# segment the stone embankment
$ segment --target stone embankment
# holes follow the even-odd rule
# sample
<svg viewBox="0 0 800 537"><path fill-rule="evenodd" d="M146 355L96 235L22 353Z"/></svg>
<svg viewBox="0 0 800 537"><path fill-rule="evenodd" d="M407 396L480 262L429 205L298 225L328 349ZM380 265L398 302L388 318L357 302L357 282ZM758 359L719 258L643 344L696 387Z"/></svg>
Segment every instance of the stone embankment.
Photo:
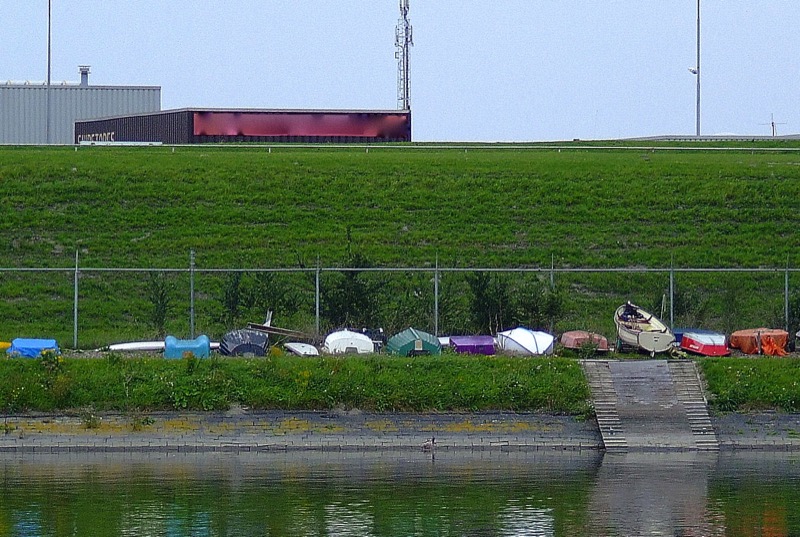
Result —
<svg viewBox="0 0 800 537"><path fill-rule="evenodd" d="M545 449L570 450L599 449L603 444L595 423L564 416L504 413L454 414L380 414L349 411L309 412L251 411L237 409L224 413L150 413L146 415L111 414L68 417L19 416L6 418L4 432L0 437L0 451L29 452L133 451L232 452L301 450L342 451L402 451L423 449L442 450L501 450L516 451Z"/></svg>
<svg viewBox="0 0 800 537"><path fill-rule="evenodd" d="M33 453L98 452L189 452L326 451L418 451L433 443L432 451L484 451L603 450L603 442L597 422L572 417L522 413L446 413L424 414L368 413L356 411L300 412L234 410L221 413L167 413L54 416L31 415L6 417L0 437L0 452ZM711 417L721 450L800 450L800 415L766 414L749 415L735 414Z"/></svg>

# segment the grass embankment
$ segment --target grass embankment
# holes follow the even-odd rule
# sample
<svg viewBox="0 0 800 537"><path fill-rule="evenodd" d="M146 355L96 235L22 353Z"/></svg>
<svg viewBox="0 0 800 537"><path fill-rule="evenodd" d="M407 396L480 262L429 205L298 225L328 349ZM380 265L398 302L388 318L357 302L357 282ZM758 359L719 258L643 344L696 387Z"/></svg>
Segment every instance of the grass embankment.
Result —
<svg viewBox="0 0 800 537"><path fill-rule="evenodd" d="M769 144L759 143L737 152L633 150L610 146L604 150L570 149L469 149L311 148L164 148L0 148L0 195L5 202L0 222L0 264L7 267L74 267L76 249L80 254L79 348L90 348L122 340L189 335L187 274L168 274L162 287L156 290L146 274L90 272L90 267L188 268L190 248L197 251L197 268L282 268L349 265L355 252L374 267L434 266L447 267L542 267L544 274L492 276L491 285L503 311L521 308L535 299L529 285L532 280L549 281L546 271L553 261L556 267L707 267L786 267L800 246L800 211L794 210L800 194L800 153L758 151ZM239 282L224 274L202 273L196 280L197 331L217 339L229 328L262 319L265 309L275 309L277 325L298 329L314 327L314 274L308 273L259 278L246 273ZM783 315L783 273L761 275L677 274L676 322L726 331L760 325L776 325ZM18 337L54 337L64 346L72 343L73 274L0 273L0 341ZM613 337L612 311L626 299L657 309L669 287L668 275L558 274L555 279L565 303L554 323L556 331L586 327ZM432 273L361 274L356 279L375 299L357 312L359 324L385 327L390 334L410 326L434 330ZM473 292L462 273L444 273L440 285L439 333L472 333L488 320L474 311ZM341 277L323 272L323 331L346 323L327 314ZM164 326L152 321L157 296L166 296ZM502 323L550 324L522 313ZM796 141L770 144L777 149L798 148Z"/></svg>
<svg viewBox="0 0 800 537"><path fill-rule="evenodd" d="M549 266L553 255L558 266L601 267L668 266L673 256L677 266L783 266L798 245L794 232L800 222L794 203L800 193L800 155L792 153L658 152L621 150L575 151L459 149L328 149L316 149L212 148L83 148L0 148L0 188L5 204L1 230L11 240L0 243L0 254L10 266L73 266L75 249L80 249L83 266L187 266L188 249L195 248L202 267L293 267L299 259L328 266L342 263L348 227L358 249L378 266L431 266L438 255L441 266ZM777 148L793 147L786 141Z"/></svg>
<svg viewBox="0 0 800 537"><path fill-rule="evenodd" d="M41 359L0 359L0 407L6 414L27 411L75 411L84 407L99 411L220 410L236 404L255 409L318 409L351 408L376 411L460 411L507 410L586 415L589 411L589 391L577 361L556 358L531 360L518 358L453 356L404 358L382 356L302 359L283 357L256 359L215 358L208 360L187 359L175 360L110 357L101 359L62 359L52 356Z"/></svg>
<svg viewBox="0 0 800 537"><path fill-rule="evenodd" d="M88 408L98 411L144 412L162 410L224 410L235 404L255 409L282 409L286 410L352 408L370 411L418 411L422 412L502 410L581 415L591 414L590 393L579 364L575 359L454 356L404 358L391 356L298 358L282 356L250 359L228 358L166 360L158 358L129 358L114 354L99 359L63 358L50 355L42 359L0 359L0 411L13 414L26 411L73 412ZM800 358L758 358L699 359L710 392L709 403L717 411L760 411L800 412Z"/></svg>
<svg viewBox="0 0 800 537"><path fill-rule="evenodd" d="M736 411L745 412L749 411L770 410L793 413L800 412L800 358L778 358L758 357L756 358L724 358L699 360L712 396L709 402L714 409L721 411Z"/></svg>

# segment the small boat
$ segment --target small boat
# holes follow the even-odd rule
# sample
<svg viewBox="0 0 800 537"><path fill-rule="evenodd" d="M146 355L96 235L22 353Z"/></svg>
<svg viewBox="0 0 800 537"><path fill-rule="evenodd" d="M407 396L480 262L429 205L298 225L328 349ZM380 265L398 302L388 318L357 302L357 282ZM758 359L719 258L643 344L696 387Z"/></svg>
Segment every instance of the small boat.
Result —
<svg viewBox="0 0 800 537"><path fill-rule="evenodd" d="M725 356L730 354L725 335L713 331L698 329L681 329L680 348L689 352L705 356Z"/></svg>
<svg viewBox="0 0 800 537"><path fill-rule="evenodd" d="M43 352L50 351L60 354L61 352L55 339L38 339L16 338L12 340L10 347L6 351L9 356L36 358L42 355Z"/></svg>
<svg viewBox="0 0 800 537"><path fill-rule="evenodd" d="M311 344L296 342L289 342L284 344L285 349L294 355L306 357L311 356L319 356L319 350Z"/></svg>
<svg viewBox="0 0 800 537"><path fill-rule="evenodd" d="M675 337L668 327L661 321L653 315L628 301L615 311L614 319L617 329L619 347L626 345L641 349L652 354L666 352L673 348Z"/></svg>
<svg viewBox="0 0 800 537"><path fill-rule="evenodd" d="M157 341L141 341L118 343L95 349L95 352L163 352L165 349L165 340L161 340ZM210 342L210 350L214 351L218 351L220 347L220 342Z"/></svg>
<svg viewBox="0 0 800 537"><path fill-rule="evenodd" d="M524 327L519 327L514 329L497 333L497 343L499 348L506 352L511 354L530 355L539 355L552 354L555 340L554 336L544 332L531 330Z"/></svg>
<svg viewBox="0 0 800 537"><path fill-rule="evenodd" d="M207 358L210 356L211 348L209 337L205 335L200 335L193 339L180 339L174 336L168 335L165 339L164 358L169 359L181 359L187 356L193 356L196 358Z"/></svg>
<svg viewBox="0 0 800 537"><path fill-rule="evenodd" d="M325 339L323 351L328 354L371 354L375 352L374 344L371 338L365 334L347 330L341 330L329 334Z"/></svg>
<svg viewBox="0 0 800 537"><path fill-rule="evenodd" d="M787 356L786 346L788 342L788 332L778 329L760 328L735 331L731 334L730 341L730 347L739 349L746 354L759 354L777 356Z"/></svg>
<svg viewBox="0 0 800 537"><path fill-rule="evenodd" d="M387 342L386 347L387 353L405 356L436 355L441 355L441 345L438 338L426 332L412 328L409 328L391 337Z"/></svg>
<svg viewBox="0 0 800 537"><path fill-rule="evenodd" d="M99 351L122 352L163 352L165 347L164 339L159 341L143 341L119 343L113 344L97 349Z"/></svg>
<svg viewBox="0 0 800 537"><path fill-rule="evenodd" d="M494 337L479 334L478 336L450 336L449 343L455 352L459 353L481 355L495 355Z"/></svg>
<svg viewBox="0 0 800 537"><path fill-rule="evenodd" d="M265 356L268 350L269 338L268 334L261 331L249 329L240 329L228 332L223 337L220 343L219 352L224 356Z"/></svg>
<svg viewBox="0 0 800 537"><path fill-rule="evenodd" d="M582 330L573 330L562 334L560 341L565 348L573 350L579 350L590 345L596 347L595 352L607 352L609 349L607 338L599 334Z"/></svg>

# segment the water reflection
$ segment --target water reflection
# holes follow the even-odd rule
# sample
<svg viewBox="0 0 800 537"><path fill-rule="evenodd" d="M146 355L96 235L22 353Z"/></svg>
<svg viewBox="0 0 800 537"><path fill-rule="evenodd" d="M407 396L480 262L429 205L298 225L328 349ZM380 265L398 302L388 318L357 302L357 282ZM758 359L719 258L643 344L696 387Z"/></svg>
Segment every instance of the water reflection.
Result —
<svg viewBox="0 0 800 537"><path fill-rule="evenodd" d="M592 529L595 535L642 535L663 536L686 535L713 535L724 534L724 528L717 527L707 515L708 482L717 464L716 454L686 452L682 453L649 453L607 454L599 470L589 507L593 515Z"/></svg>
<svg viewBox="0 0 800 537"><path fill-rule="evenodd" d="M549 508L539 508L514 500L497 515L500 529L500 535L527 537L543 537L555 535L555 520L553 510Z"/></svg>
<svg viewBox="0 0 800 537"><path fill-rule="evenodd" d="M457 454L444 452L433 460L424 454L349 454L299 453L235 455L146 455L0 456L0 536L80 535L235 536L243 535L298 536L604 536L653 535L702 536L800 535L800 459L794 454L719 455L694 453L605 455L594 452L491 453Z"/></svg>

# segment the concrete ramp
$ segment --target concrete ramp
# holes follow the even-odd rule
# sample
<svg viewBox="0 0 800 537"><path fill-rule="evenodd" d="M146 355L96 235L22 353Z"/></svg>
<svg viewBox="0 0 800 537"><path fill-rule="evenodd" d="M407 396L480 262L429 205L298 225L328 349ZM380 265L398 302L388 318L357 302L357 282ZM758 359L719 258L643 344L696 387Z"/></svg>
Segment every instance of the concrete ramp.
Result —
<svg viewBox="0 0 800 537"><path fill-rule="evenodd" d="M588 360L582 363L592 394L599 426L607 451L625 451L692 450L715 451L719 448L710 420L698 373L693 361L639 360L622 361Z"/></svg>

